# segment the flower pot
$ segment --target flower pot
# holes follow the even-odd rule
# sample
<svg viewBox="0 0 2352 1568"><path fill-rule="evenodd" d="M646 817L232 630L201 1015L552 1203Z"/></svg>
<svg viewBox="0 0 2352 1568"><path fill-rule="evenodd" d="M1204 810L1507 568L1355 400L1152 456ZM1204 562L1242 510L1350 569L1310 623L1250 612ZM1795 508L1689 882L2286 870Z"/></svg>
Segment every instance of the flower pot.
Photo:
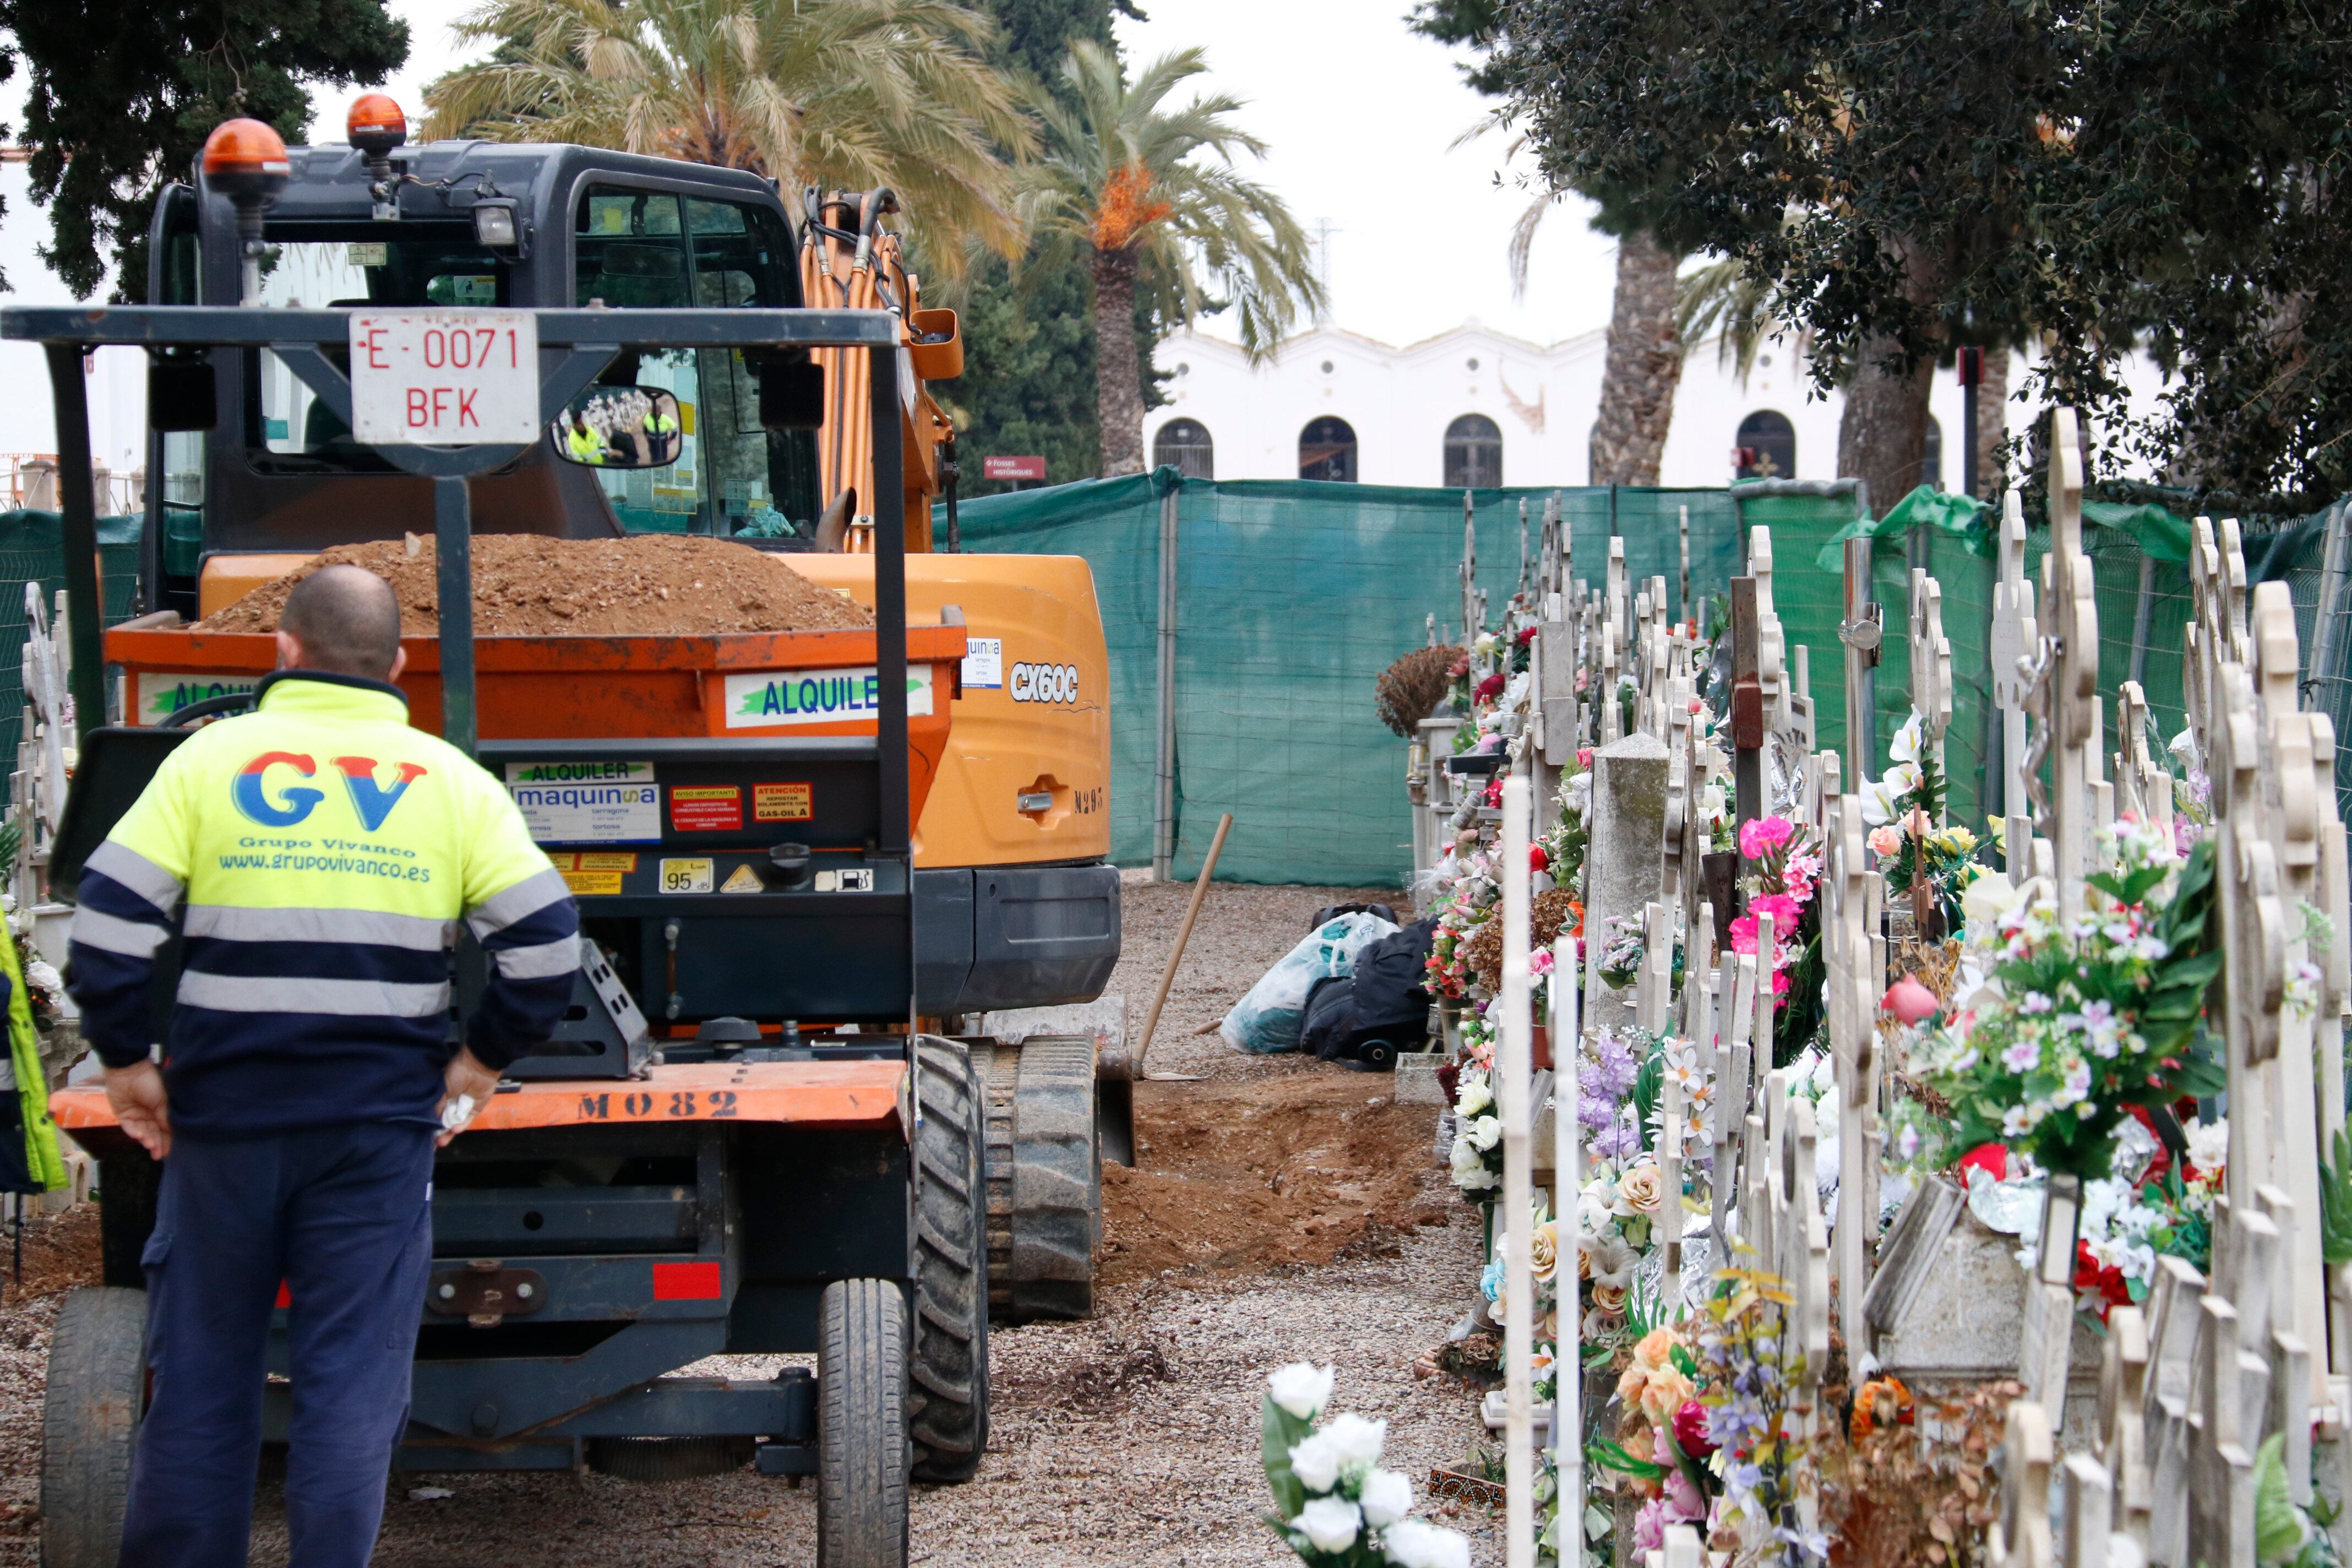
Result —
<svg viewBox="0 0 2352 1568"><path fill-rule="evenodd" d="M1548 1069L1554 1066L1549 1045L1548 1025L1537 1024L1532 1026L1531 1047L1531 1068L1535 1070Z"/></svg>

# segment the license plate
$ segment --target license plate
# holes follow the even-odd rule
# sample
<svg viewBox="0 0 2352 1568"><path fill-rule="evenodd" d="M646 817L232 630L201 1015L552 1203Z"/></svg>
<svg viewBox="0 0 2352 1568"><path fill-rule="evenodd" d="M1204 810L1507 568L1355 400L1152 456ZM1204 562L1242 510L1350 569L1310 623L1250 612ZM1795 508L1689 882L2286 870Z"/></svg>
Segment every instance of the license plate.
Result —
<svg viewBox="0 0 2352 1568"><path fill-rule="evenodd" d="M527 444L536 440L541 428L536 320L530 312L465 310L352 313L349 326L354 437L364 443L383 445Z"/></svg>
<svg viewBox="0 0 2352 1568"><path fill-rule="evenodd" d="M663 893L709 893L713 890L714 860L710 858L664 858L660 865L660 889Z"/></svg>

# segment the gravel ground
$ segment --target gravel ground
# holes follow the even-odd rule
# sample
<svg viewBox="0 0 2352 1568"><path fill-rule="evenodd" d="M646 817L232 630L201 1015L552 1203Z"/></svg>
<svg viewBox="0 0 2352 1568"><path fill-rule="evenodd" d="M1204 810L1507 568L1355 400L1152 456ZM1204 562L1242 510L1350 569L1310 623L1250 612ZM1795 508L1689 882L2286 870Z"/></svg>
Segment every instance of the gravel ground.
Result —
<svg viewBox="0 0 2352 1568"><path fill-rule="evenodd" d="M1141 1108L1140 1135L1168 1164L1153 1175L1231 1184L1242 1161L1282 1194L1300 1170L1338 1177L1335 1194L1359 1190L1331 1162L1366 1158L1367 1127L1385 1127L1422 1161L1412 1221L1393 1229L1364 1214L1284 1219L1307 1237L1343 1221L1355 1237L1327 1264L1284 1261L1286 1243L1234 1249L1236 1265L1192 1264L1108 1285L1093 1321L998 1330L992 1338L995 1415L990 1454L974 1482L915 1493L914 1561L1041 1568L1199 1568L1292 1562L1258 1521L1266 1499L1257 1462L1258 1406L1265 1373L1285 1362L1309 1358L1339 1368L1334 1406L1388 1419L1390 1463L1424 1482L1431 1465L1460 1463L1481 1437L1472 1393L1449 1377L1416 1378L1412 1366L1460 1314L1476 1263L1475 1226L1426 1153L1425 1110L1385 1105L1386 1079L1287 1058L1249 1059L1192 1030L1218 1017L1342 890L1218 885L1212 891L1150 1053L1153 1072L1200 1074L1208 1083L1155 1085ZM391 1568L562 1563L567 1568L686 1568L689 1565L806 1564L814 1561L814 1491L741 1472L692 1482L646 1487L592 1474L398 1478L375 1561ZM41 1365L59 1276L51 1270L0 1310L0 1565L37 1562L34 1497ZM1294 1116L1277 1146L1251 1151L1231 1128L1214 1155L1199 1152L1202 1115L1220 1120L1250 1082L1308 1078L1276 1091L1285 1102L1323 1101L1360 1131L1300 1146ZM1129 1000L1130 1031L1139 1029L1189 889L1131 882L1125 889L1126 953L1111 986ZM285 1562L283 1514L275 1467L265 1467L257 1517L255 1563ZM1475 1507L1436 1516L1473 1534L1480 1564L1500 1562L1494 1516ZM724 1358L731 1375L763 1375L778 1358ZM1111 1236L1150 1222L1114 1202ZM1419 1147L1394 1135L1405 1116L1414 1117ZM412 1499L411 1488L430 1485L448 1497Z"/></svg>

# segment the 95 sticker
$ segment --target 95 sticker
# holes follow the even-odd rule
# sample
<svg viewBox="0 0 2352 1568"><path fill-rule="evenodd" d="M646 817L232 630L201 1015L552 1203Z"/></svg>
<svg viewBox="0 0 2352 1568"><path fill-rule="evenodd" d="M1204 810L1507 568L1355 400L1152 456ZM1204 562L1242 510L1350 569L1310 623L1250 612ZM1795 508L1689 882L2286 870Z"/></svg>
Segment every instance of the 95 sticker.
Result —
<svg viewBox="0 0 2352 1568"><path fill-rule="evenodd" d="M714 859L707 858L665 858L660 861L660 891L666 894L709 893L713 890L714 874Z"/></svg>

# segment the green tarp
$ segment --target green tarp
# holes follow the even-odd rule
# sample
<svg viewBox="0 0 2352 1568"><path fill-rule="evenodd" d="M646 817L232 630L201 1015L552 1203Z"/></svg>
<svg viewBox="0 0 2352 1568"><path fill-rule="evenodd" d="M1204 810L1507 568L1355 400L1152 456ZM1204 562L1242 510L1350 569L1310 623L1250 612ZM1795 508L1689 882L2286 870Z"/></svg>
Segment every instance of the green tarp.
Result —
<svg viewBox="0 0 2352 1568"><path fill-rule="evenodd" d="M1453 637L1461 621L1456 570L1464 544L1463 491L1315 482L1181 480L1165 468L1157 475L1085 482L969 501L959 513L967 551L1081 554L1093 569L1111 660L1113 856L1126 865L1150 862L1153 831L1160 490L1178 486L1177 872L1194 874L1222 811L1236 818L1218 875L1243 881L1393 886L1410 870L1411 829L1404 790L1404 744L1381 725L1374 710L1377 676L1403 651L1425 644L1430 616ZM1719 591L1740 560L1736 510L1724 490L1561 489L1580 574L1601 579L1612 527L1625 539L1630 575L1667 577L1670 609L1679 615L1678 510L1690 509L1693 589ZM1474 490L1479 573L1496 626L1519 578L1519 505L1527 504L1528 552L1538 550L1545 489Z"/></svg>

